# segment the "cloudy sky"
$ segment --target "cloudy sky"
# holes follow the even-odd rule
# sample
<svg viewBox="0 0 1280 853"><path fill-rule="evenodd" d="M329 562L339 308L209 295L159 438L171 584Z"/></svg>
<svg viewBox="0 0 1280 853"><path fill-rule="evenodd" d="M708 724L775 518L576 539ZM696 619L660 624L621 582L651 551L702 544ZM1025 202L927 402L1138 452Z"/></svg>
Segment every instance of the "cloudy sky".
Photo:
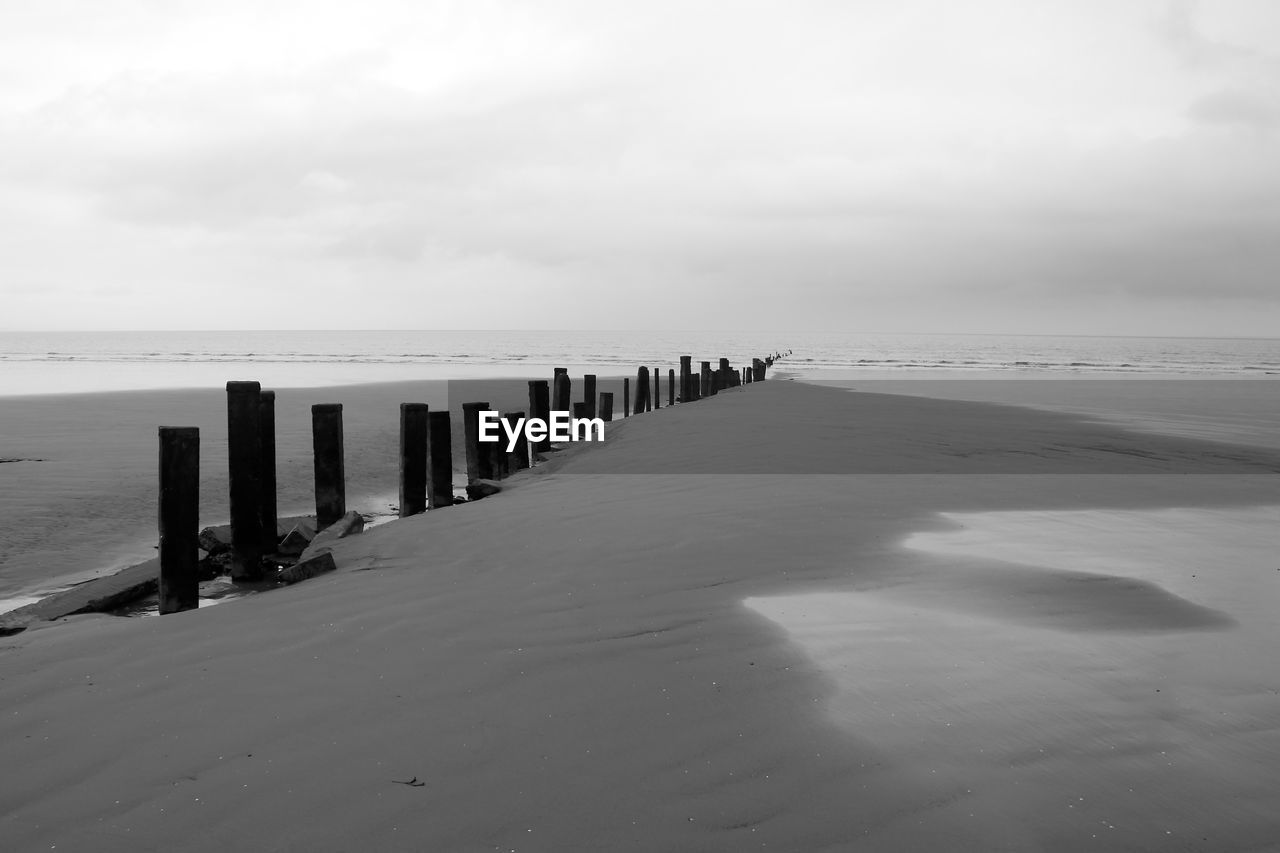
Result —
<svg viewBox="0 0 1280 853"><path fill-rule="evenodd" d="M684 328L1237 335L1280 335L1280 2L1264 0L467 0L305 0L0 0L0 328Z"/></svg>

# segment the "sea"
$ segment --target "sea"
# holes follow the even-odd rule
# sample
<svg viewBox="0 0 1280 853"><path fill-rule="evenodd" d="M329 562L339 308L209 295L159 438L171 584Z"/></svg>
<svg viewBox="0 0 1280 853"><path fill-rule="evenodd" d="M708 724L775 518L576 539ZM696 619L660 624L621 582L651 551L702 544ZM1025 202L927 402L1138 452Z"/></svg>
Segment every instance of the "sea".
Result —
<svg viewBox="0 0 1280 853"><path fill-rule="evenodd" d="M394 511L396 410L376 396L388 383L549 376L554 366L603 376L634 374L637 365L676 366L678 355L749 365L751 358L781 353L776 374L817 381L984 380L1035 382L1042 380L1265 380L1280 376L1280 339L901 334L782 331L262 331L0 332L0 613L60 588L155 555L155 428L159 423L209 425L202 449L202 524L225 523L225 449L219 450L217 427L226 428L219 395L228 380L258 379L265 387L284 389L343 388L350 399L380 401L376 413L352 406L347 425L349 503L385 515ZM1167 431L1187 431L1218 440L1269 445L1280 433L1271 394L1248 396L1266 403L1243 413L1207 393L1193 417L1154 408L1124 413L1130 423ZM319 399L280 393L279 415L281 458L281 513L304 513L308 507L309 445L304 406ZM1112 392L1103 408L1124 409L1134 395ZM998 400L999 395L965 393L945 395ZM1052 409L1059 393L1041 402Z"/></svg>

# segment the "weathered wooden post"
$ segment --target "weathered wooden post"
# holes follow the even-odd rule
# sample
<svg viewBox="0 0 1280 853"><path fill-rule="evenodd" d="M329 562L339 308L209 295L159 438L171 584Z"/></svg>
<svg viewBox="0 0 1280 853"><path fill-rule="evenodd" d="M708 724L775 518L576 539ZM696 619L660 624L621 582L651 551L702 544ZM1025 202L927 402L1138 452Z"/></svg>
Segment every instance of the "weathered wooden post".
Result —
<svg viewBox="0 0 1280 853"><path fill-rule="evenodd" d="M596 375L592 374L585 374L583 378L583 400L587 404L588 412L587 417L592 418L596 417Z"/></svg>
<svg viewBox="0 0 1280 853"><path fill-rule="evenodd" d="M468 483L481 479L491 479L493 475L491 457L488 444L479 442L479 412L489 410L489 402L471 402L462 404L464 427L464 437Z"/></svg>
<svg viewBox="0 0 1280 853"><path fill-rule="evenodd" d="M675 402L675 369L668 369L668 406L673 406Z"/></svg>
<svg viewBox="0 0 1280 853"><path fill-rule="evenodd" d="M428 414L427 444L428 466L427 500L429 509L451 506L453 502L451 435L451 422L449 410L437 412L433 411Z"/></svg>
<svg viewBox="0 0 1280 853"><path fill-rule="evenodd" d="M716 395L721 388L721 372L717 369L710 370L710 395Z"/></svg>
<svg viewBox="0 0 1280 853"><path fill-rule="evenodd" d="M587 419L589 417L587 405L585 402L575 402L573 405L572 419L577 420Z"/></svg>
<svg viewBox="0 0 1280 853"><path fill-rule="evenodd" d="M548 382L544 380L529 381L529 416L548 423L550 416L550 395ZM545 452L550 450L551 443L549 438L545 438L534 443L531 452Z"/></svg>
<svg viewBox="0 0 1280 853"><path fill-rule="evenodd" d="M275 412L275 391L262 390L259 397L260 474L259 487L259 506L263 554L273 554L277 552L278 542Z"/></svg>
<svg viewBox="0 0 1280 853"><path fill-rule="evenodd" d="M553 395L553 410L572 413L571 390L571 381L565 369L557 367L552 391Z"/></svg>
<svg viewBox="0 0 1280 853"><path fill-rule="evenodd" d="M516 446L510 454L509 468L514 471L530 468L530 449L526 434L522 428L517 435ZM503 416L503 420L509 423L513 429L525 416L525 412L513 412ZM504 431L504 447L506 441Z"/></svg>
<svg viewBox="0 0 1280 853"><path fill-rule="evenodd" d="M699 397L706 397L713 393L711 390L711 370L709 361L701 361Z"/></svg>
<svg viewBox="0 0 1280 853"><path fill-rule="evenodd" d="M599 396L599 417L605 422L611 422L613 414L613 400L614 396L612 392L601 392Z"/></svg>
<svg viewBox="0 0 1280 853"><path fill-rule="evenodd" d="M725 388L729 387L731 382L729 375L734 369L731 365L729 357L721 357L719 360L719 369L721 376L720 387Z"/></svg>
<svg viewBox="0 0 1280 853"><path fill-rule="evenodd" d="M340 520L346 513L344 453L342 404L330 403L312 405L312 422L317 532Z"/></svg>
<svg viewBox="0 0 1280 853"><path fill-rule="evenodd" d="M630 385L629 378L624 378L623 393L623 417L625 418L629 417L630 411Z"/></svg>
<svg viewBox="0 0 1280 853"><path fill-rule="evenodd" d="M158 521L159 543L159 613L165 614L198 608L199 452L199 429L194 427L163 427L159 427L159 504Z"/></svg>
<svg viewBox="0 0 1280 853"><path fill-rule="evenodd" d="M638 414L643 413L647 410L649 395L649 369L645 366L638 367L634 407L634 413Z"/></svg>
<svg viewBox="0 0 1280 853"><path fill-rule="evenodd" d="M507 416L499 413L495 429L498 437L496 441L481 443L482 452L486 454L490 462L492 480L503 480L511 474L510 459L506 451L506 441L502 423L507 420Z"/></svg>
<svg viewBox="0 0 1280 853"><path fill-rule="evenodd" d="M686 403L692 401L692 377L691 356L680 356L680 399L681 403Z"/></svg>
<svg viewBox="0 0 1280 853"><path fill-rule="evenodd" d="M261 577L261 561L263 536L260 506L261 459L260 412L260 384L255 381L231 381L226 384L228 412L228 450L232 559L231 573L234 580L255 580Z"/></svg>
<svg viewBox="0 0 1280 853"><path fill-rule="evenodd" d="M429 407L423 403L400 403L400 436L399 459L400 464L399 517L403 518L423 512L427 506L427 442Z"/></svg>
<svg viewBox="0 0 1280 853"><path fill-rule="evenodd" d="M657 410L661 408L660 398L661 396L661 374L659 368L655 367L651 371L652 379L652 409Z"/></svg>

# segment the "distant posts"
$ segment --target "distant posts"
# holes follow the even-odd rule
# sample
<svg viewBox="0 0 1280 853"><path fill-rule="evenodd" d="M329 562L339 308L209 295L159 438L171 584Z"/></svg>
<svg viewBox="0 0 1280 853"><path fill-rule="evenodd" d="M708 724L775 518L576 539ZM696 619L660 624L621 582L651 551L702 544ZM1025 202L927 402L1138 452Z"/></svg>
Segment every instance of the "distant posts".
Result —
<svg viewBox="0 0 1280 853"><path fill-rule="evenodd" d="M553 391L553 410L568 413L572 411L571 392L571 381L565 369L557 368L554 378Z"/></svg>
<svg viewBox="0 0 1280 853"><path fill-rule="evenodd" d="M450 413L446 410L438 412L428 412L427 447L428 470L427 491L427 499L429 510L453 505L451 434L451 426Z"/></svg>
<svg viewBox="0 0 1280 853"><path fill-rule="evenodd" d="M668 406L673 406L675 402L675 369L668 369Z"/></svg>
<svg viewBox="0 0 1280 853"><path fill-rule="evenodd" d="M596 418L596 375L592 374L586 374L583 378L583 400L587 406L587 418Z"/></svg>
<svg viewBox="0 0 1280 853"><path fill-rule="evenodd" d="M226 384L228 415L228 452L232 558L231 573L233 580L255 580L261 577L261 561L263 534L260 508L261 468L260 403L260 384L255 381L231 381Z"/></svg>
<svg viewBox="0 0 1280 853"><path fill-rule="evenodd" d="M700 384L700 388L699 393L700 397L706 397L713 393L711 389L711 370L709 361L701 361Z"/></svg>
<svg viewBox="0 0 1280 853"><path fill-rule="evenodd" d="M691 356L680 356L680 386L679 393L681 402L684 403L690 402L693 398L692 391L692 375Z"/></svg>
<svg viewBox="0 0 1280 853"><path fill-rule="evenodd" d="M599 396L599 405L598 416L605 422L611 422L613 414L613 404L614 394L611 392L601 392Z"/></svg>
<svg viewBox="0 0 1280 853"><path fill-rule="evenodd" d="M265 390L259 393L259 433L260 455L259 506L263 554L274 554L278 546L278 538L275 415L275 391Z"/></svg>
<svg viewBox="0 0 1280 853"><path fill-rule="evenodd" d="M194 427L163 427L159 427L159 613L165 614L198 608L199 448L199 429Z"/></svg>
<svg viewBox="0 0 1280 853"><path fill-rule="evenodd" d="M399 517L404 518L425 511L427 504L427 444L429 409L426 403L400 403L400 435L399 458L400 468Z"/></svg>
<svg viewBox="0 0 1280 853"><path fill-rule="evenodd" d="M346 513L344 451L342 404L330 403L312 405L312 422L317 532L343 518Z"/></svg>
<svg viewBox="0 0 1280 853"><path fill-rule="evenodd" d="M623 391L623 417L625 418L629 417L630 411L630 382L629 378L624 378Z"/></svg>
<svg viewBox="0 0 1280 853"><path fill-rule="evenodd" d="M464 427L464 437L468 484L478 479L491 479L493 475L491 458L488 444L482 445L479 439L479 412L489 409L489 402L473 402L462 404Z"/></svg>
<svg viewBox="0 0 1280 853"><path fill-rule="evenodd" d="M529 381L529 416L546 422L550 421L550 394L548 382L544 380ZM549 436L534 443L531 449L531 454L536 451L545 452L550 450L551 444Z"/></svg>

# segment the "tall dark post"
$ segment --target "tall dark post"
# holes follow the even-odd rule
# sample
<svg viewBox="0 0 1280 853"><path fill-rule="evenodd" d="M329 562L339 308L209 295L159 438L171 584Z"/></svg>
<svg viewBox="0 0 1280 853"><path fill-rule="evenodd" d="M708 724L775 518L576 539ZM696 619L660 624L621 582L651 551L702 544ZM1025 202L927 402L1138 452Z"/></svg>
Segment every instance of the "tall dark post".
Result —
<svg viewBox="0 0 1280 853"><path fill-rule="evenodd" d="M544 380L529 381L529 416L547 422L550 418L550 396L548 382ZM545 438L535 443L530 452L545 452L550 450L551 443L549 438Z"/></svg>
<svg viewBox="0 0 1280 853"><path fill-rule="evenodd" d="M515 471L530 468L530 446L523 428L518 433L514 450L509 454L510 460L510 470ZM509 422L513 429L525 416L525 412L513 412L503 416L503 420ZM504 431L504 450L506 440Z"/></svg>
<svg viewBox="0 0 1280 853"><path fill-rule="evenodd" d="M649 369L645 366L640 366L637 372L637 378L634 405L634 413L638 414L647 411L649 395Z"/></svg>
<svg viewBox="0 0 1280 853"><path fill-rule="evenodd" d="M312 405L312 422L317 530L322 530L342 518L346 514L343 421L343 404L330 403Z"/></svg>
<svg viewBox="0 0 1280 853"><path fill-rule="evenodd" d="M437 412L433 411L428 413L427 447L428 467L427 497L429 509L451 506L453 502L451 434L451 422L449 410Z"/></svg>
<svg viewBox="0 0 1280 853"><path fill-rule="evenodd" d="M194 427L163 427L159 428L159 613L165 614L198 608L199 455L199 429Z"/></svg>
<svg viewBox="0 0 1280 853"><path fill-rule="evenodd" d="M601 392L599 400L599 417L605 422L611 422L613 414L613 400L614 396L612 392Z"/></svg>
<svg viewBox="0 0 1280 853"><path fill-rule="evenodd" d="M652 409L661 409L660 396L661 398L661 374L659 368L655 367L652 370Z"/></svg>
<svg viewBox="0 0 1280 853"><path fill-rule="evenodd" d="M491 479L493 475L489 444L479 442L479 412L489 409L489 402L471 402L462 404L464 427L464 436L468 483L481 479Z"/></svg>
<svg viewBox="0 0 1280 853"><path fill-rule="evenodd" d="M679 393L681 402L684 403L690 402L693 398L692 393L692 377L691 356L680 356L680 386Z"/></svg>
<svg viewBox="0 0 1280 853"><path fill-rule="evenodd" d="M668 406L673 406L675 402L675 369L668 369Z"/></svg>
<svg viewBox="0 0 1280 853"><path fill-rule="evenodd" d="M553 390L553 410L572 413L571 388L571 381L567 373L557 372L554 378Z"/></svg>
<svg viewBox="0 0 1280 853"><path fill-rule="evenodd" d="M701 361L700 385L699 396L706 397L713 393L711 389L711 370L709 361Z"/></svg>
<svg viewBox="0 0 1280 853"><path fill-rule="evenodd" d="M629 378L624 378L623 393L623 417L625 418L629 417L630 411L630 382Z"/></svg>
<svg viewBox="0 0 1280 853"><path fill-rule="evenodd" d="M260 415L260 384L255 381L233 381L227 383L229 490L231 522L232 566L232 580L255 580L261 577L262 531L260 504L261 456L259 419Z"/></svg>
<svg viewBox="0 0 1280 853"><path fill-rule="evenodd" d="M400 463L399 516L403 518L423 512L427 506L427 443L429 408L425 403L401 403L400 408L400 436L399 459Z"/></svg>
<svg viewBox="0 0 1280 853"><path fill-rule="evenodd" d="M260 469L259 494L259 507L263 554L273 554L277 551L278 537L275 414L275 391L265 390L260 392L259 401Z"/></svg>
<svg viewBox="0 0 1280 853"><path fill-rule="evenodd" d="M587 404L588 418L596 418L596 375L592 374L586 374L583 378L583 400Z"/></svg>

